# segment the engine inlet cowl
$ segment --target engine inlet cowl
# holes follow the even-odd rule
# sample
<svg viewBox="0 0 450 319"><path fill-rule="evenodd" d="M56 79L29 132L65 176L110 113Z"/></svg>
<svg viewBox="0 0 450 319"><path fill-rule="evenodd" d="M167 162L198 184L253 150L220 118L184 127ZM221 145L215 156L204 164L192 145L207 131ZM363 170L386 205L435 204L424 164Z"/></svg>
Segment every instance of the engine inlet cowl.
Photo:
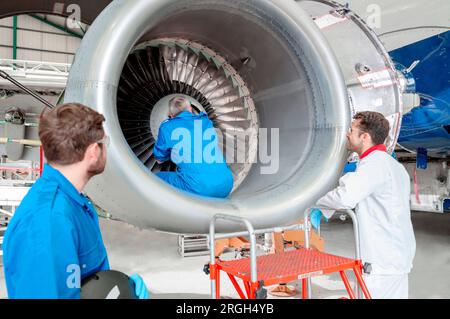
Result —
<svg viewBox="0 0 450 319"><path fill-rule="evenodd" d="M115 217L144 228L183 233L208 233L210 218L218 212L246 217L256 228L285 224L301 219L303 212L336 183L346 158L346 133L350 123L351 113L360 106L349 103L350 74L343 74L340 62L347 58L341 54L336 54L311 16L296 1L274 0L231 1L227 0L116 0L105 9L87 32L72 66L65 98L65 102L79 102L93 107L106 116L105 130L111 139L106 170L89 184L88 193L97 204ZM205 111L214 123L216 129L226 136L228 131L246 133L246 163L230 163L235 179L235 189L228 199L220 200L191 195L177 190L158 179L152 172L173 169L170 165L158 166L151 155L158 124L164 115L164 99L174 94L182 94L190 98L198 111ZM217 225L219 231L236 231L240 226L224 222ZM352 91L353 102L358 101L361 90ZM277 155L271 163L266 160L271 151ZM267 170L268 165L273 165L274 170ZM267 137L262 133L261 129L266 129Z"/></svg>

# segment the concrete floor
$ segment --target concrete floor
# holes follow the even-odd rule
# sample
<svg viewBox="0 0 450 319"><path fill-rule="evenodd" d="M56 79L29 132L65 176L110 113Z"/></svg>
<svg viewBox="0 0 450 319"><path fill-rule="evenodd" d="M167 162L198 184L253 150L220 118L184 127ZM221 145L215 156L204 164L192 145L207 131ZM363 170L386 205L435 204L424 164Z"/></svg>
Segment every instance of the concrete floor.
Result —
<svg viewBox="0 0 450 319"><path fill-rule="evenodd" d="M137 273L143 277L148 287L152 298L173 298L180 299L185 298L192 299L209 297L210 285L209 277L204 274L202 270L204 264L208 262L208 256L189 257L183 258L177 252L177 236L169 234L146 230L141 230L133 226L121 222L106 220L100 220L104 240L108 253L112 269L119 270L128 274ZM421 213L413 213L413 221L417 244L417 250L414 262L414 268L410 276L410 298L450 298L450 214L444 215ZM333 254L349 257L353 257L354 248L351 221L342 221L336 218L323 225L322 234L326 242L326 251ZM339 276L332 275L313 278L313 298L338 298L347 295ZM228 279L222 276L222 295L226 298L237 298L238 296ZM0 276L0 298L6 298L6 292L3 271L1 267Z"/></svg>

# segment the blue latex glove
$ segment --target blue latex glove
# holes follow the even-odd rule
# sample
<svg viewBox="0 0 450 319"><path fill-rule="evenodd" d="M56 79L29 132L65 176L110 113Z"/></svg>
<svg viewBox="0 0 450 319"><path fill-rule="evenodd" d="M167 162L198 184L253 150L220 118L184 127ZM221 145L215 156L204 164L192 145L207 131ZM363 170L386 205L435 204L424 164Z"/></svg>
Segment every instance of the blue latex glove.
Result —
<svg viewBox="0 0 450 319"><path fill-rule="evenodd" d="M327 223L329 219L323 216L323 213L318 209L313 209L311 212L310 216L310 220L312 225L317 230L320 225L322 217L324 217L325 220Z"/></svg>
<svg viewBox="0 0 450 319"><path fill-rule="evenodd" d="M355 162L348 162L345 166L343 171L344 173L355 172L357 167L357 163Z"/></svg>
<svg viewBox="0 0 450 319"><path fill-rule="evenodd" d="M398 160L398 158L396 153L395 150L392 154L392 157L396 160Z"/></svg>
<svg viewBox="0 0 450 319"><path fill-rule="evenodd" d="M142 278L142 277L137 274L134 274L130 276L130 279L134 282L135 286L135 292L139 299L149 299L149 296L147 288Z"/></svg>

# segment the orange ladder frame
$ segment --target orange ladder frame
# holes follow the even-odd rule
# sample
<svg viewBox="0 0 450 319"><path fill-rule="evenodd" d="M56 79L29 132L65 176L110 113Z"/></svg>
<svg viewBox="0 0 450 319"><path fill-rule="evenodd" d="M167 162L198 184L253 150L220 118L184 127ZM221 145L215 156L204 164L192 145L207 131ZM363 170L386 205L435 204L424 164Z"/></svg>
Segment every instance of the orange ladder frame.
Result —
<svg viewBox="0 0 450 319"><path fill-rule="evenodd" d="M345 211L353 220L356 245L355 259L336 256L316 251L309 248L309 218L310 210L306 210L305 214L304 223L285 227L257 230L255 231L249 221L240 217L220 214L214 216L210 224L210 237L211 261L209 265L209 271L211 283L211 298L220 299L220 272L225 271L241 299L254 299L258 297L258 291L262 290L264 285L268 286L295 280L302 280L302 299L311 298L311 277L339 272L351 300L355 298L355 294L345 273L346 270L353 270L358 283L366 299L372 299L362 276L362 262L360 258L359 241L359 230L356 216L352 210ZM305 247L292 251L256 257L256 234L294 230L304 230L305 236ZM215 239L243 236L250 235L250 258L227 261L223 261L215 257ZM246 232L215 235L215 222L219 219L243 223L247 228ZM238 283L236 278L240 278L244 282L245 294ZM356 299L360 296L359 289L356 290ZM257 264L261 271L257 273Z"/></svg>

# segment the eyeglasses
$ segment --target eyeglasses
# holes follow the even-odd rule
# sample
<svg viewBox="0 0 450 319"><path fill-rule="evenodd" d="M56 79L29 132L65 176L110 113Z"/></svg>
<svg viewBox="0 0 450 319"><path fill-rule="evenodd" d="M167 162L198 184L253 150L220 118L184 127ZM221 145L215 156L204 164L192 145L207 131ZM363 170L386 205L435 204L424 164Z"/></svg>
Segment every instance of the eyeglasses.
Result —
<svg viewBox="0 0 450 319"><path fill-rule="evenodd" d="M102 139L96 142L96 143L100 144L104 144L107 148L110 144L110 139L108 135L105 135Z"/></svg>

